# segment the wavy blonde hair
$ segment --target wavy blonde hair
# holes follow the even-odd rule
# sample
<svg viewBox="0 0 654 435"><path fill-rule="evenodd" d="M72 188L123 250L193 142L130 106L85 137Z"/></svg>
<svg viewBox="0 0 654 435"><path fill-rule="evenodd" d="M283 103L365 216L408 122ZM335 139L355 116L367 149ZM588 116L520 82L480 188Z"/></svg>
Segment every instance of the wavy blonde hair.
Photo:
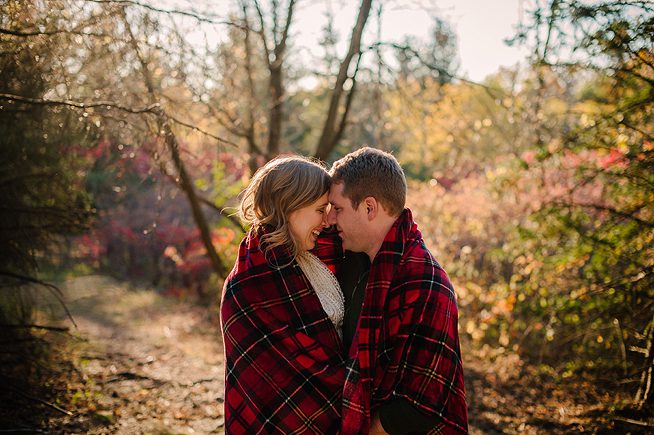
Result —
<svg viewBox="0 0 654 435"><path fill-rule="evenodd" d="M331 185L331 178L321 162L300 156L293 155L278 157L273 159L257 170L247 188L243 191L239 210L241 218L250 225L254 231L268 225L273 226L273 231L264 234L261 241L266 254L273 248L281 246L288 246L293 261L299 252L299 242L294 239L289 228L289 217L293 212L313 203L328 191Z"/></svg>

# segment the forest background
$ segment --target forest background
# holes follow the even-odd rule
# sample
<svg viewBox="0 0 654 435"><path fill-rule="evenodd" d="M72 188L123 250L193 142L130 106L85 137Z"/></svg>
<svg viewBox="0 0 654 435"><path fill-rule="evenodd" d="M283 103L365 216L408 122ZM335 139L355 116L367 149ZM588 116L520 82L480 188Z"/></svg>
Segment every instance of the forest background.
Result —
<svg viewBox="0 0 654 435"><path fill-rule="evenodd" d="M258 167L281 153L298 153L331 162L364 145L396 154L409 179L409 201L428 245L454 282L460 305L460 333L467 347L488 361L511 360L516 378L545 379L557 383L576 378L613 393L606 412L632 422L631 429L651 428L654 326L654 9L652 1L526 1L525 18L508 44L520 44L531 53L521 66L502 68L479 83L458 75L456 34L430 2L424 10L434 17L429 39L382 40L383 9L403 6L403 2L361 0L349 34L336 33L332 8L325 13L319 50L309 53L293 38L297 9L312 6L303 0L207 2L161 4L136 0L36 1L0 0L0 240L0 336L3 348L2 377L10 389L38 383L53 347L65 345L49 336L68 327L54 326L38 300L43 293L61 300L60 311L67 308L57 283L72 276L100 274L151 287L172 298L199 302L215 317L222 281L234 262L237 246L246 229L234 215L238 194ZM188 38L199 31L206 39Z"/></svg>

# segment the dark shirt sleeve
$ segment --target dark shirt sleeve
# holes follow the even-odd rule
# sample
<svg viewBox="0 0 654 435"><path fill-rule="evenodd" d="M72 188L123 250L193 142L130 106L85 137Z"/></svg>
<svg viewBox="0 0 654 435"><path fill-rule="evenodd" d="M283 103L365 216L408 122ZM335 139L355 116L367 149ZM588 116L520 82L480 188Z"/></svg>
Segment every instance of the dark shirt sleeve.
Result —
<svg viewBox="0 0 654 435"><path fill-rule="evenodd" d="M414 435L427 433L441 422L441 418L437 416L429 416L421 412L406 400L402 398L398 398L384 403L380 407L378 412L382 426L386 432L392 435Z"/></svg>

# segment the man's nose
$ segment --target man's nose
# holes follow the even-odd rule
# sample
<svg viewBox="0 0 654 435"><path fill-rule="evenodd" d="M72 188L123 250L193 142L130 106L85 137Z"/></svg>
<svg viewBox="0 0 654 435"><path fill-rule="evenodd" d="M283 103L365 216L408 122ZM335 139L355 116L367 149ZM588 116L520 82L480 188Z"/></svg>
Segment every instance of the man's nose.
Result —
<svg viewBox="0 0 654 435"><path fill-rule="evenodd" d="M336 224L336 213L334 207L331 207L327 215L326 220L326 221L328 225L332 225Z"/></svg>

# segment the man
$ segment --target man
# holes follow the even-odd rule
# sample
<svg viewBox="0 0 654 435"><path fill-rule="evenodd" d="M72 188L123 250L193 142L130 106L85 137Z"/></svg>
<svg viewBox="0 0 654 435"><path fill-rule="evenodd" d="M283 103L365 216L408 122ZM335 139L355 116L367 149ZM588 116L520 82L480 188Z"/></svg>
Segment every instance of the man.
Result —
<svg viewBox="0 0 654 435"><path fill-rule="evenodd" d="M409 434L418 433L467 433L467 411L457 326L457 310L455 294L447 275L426 248L409 209L405 208L406 180L400 165L392 155L372 148L363 148L335 162L331 170L333 183L329 196L331 208L326 221L336 227L347 252L340 280L347 301L343 332L345 348L349 350L346 360L346 379L343 392L342 434L373 433Z"/></svg>

